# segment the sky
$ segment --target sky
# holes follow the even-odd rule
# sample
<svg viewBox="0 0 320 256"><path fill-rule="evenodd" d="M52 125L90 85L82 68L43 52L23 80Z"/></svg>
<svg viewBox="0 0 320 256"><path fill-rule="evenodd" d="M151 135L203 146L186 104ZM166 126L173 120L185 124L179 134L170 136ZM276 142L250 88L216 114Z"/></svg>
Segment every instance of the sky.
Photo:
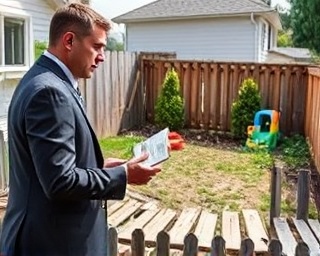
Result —
<svg viewBox="0 0 320 256"><path fill-rule="evenodd" d="M105 17L109 19L111 19L118 16L147 4L156 1L154 0L91 0L91 5L94 9ZM284 0L271 0L273 6L277 4L279 4L284 7L288 8L288 3ZM119 28L115 25L114 29L115 31L119 30ZM120 28L120 30L124 29Z"/></svg>

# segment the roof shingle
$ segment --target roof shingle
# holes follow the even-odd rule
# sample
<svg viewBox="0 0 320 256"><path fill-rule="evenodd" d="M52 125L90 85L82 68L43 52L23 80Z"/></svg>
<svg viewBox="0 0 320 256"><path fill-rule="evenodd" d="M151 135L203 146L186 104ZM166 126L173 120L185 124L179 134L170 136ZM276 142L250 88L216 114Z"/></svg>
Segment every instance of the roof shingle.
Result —
<svg viewBox="0 0 320 256"><path fill-rule="evenodd" d="M258 13L274 11L275 9L271 7L261 0L158 0L114 18L113 21L118 23L135 20L159 19L172 18L181 18L193 16L199 17L204 16L230 15L248 13Z"/></svg>

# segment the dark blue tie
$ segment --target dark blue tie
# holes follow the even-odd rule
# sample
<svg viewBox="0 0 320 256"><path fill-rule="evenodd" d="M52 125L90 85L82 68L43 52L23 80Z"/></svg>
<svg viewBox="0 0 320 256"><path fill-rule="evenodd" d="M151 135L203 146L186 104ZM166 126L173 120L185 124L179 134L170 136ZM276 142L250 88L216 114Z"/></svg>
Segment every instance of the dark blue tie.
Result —
<svg viewBox="0 0 320 256"><path fill-rule="evenodd" d="M81 92L78 86L77 89L78 90L76 90L79 97L79 100L82 106L84 107L84 100L81 94Z"/></svg>

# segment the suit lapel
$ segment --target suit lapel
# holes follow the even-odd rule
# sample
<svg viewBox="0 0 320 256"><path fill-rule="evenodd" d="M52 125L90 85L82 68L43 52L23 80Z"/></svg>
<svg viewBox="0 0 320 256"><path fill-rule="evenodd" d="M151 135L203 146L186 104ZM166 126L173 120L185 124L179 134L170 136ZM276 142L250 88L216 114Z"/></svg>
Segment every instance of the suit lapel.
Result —
<svg viewBox="0 0 320 256"><path fill-rule="evenodd" d="M38 59L36 64L40 65L48 69L60 78L63 83L70 92L74 98L84 117L89 128L94 146L97 163L99 168L102 168L103 166L104 161L102 153L100 148L99 143L95 134L87 117L83 106L76 91L72 85L71 82L65 74L64 72L58 64L49 58L43 55Z"/></svg>

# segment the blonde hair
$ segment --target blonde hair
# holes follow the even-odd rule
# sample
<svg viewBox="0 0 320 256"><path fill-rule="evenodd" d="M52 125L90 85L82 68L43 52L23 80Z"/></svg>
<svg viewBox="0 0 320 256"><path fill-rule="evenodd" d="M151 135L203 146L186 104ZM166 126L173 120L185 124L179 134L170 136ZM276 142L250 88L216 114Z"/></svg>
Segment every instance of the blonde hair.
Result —
<svg viewBox="0 0 320 256"><path fill-rule="evenodd" d="M50 24L49 39L49 47L57 44L59 38L65 33L69 31L74 32L78 37L82 38L87 36L91 34L94 25L98 26L102 28L108 33L111 28L109 21L92 9L87 5L82 4L78 3L73 3L58 9L53 16Z"/></svg>

